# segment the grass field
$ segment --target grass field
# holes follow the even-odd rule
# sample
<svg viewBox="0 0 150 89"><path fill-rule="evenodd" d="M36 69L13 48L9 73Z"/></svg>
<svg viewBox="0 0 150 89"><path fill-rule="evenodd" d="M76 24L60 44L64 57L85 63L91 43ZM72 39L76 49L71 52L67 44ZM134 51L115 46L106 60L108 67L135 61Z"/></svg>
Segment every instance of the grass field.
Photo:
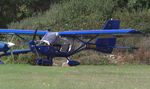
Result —
<svg viewBox="0 0 150 89"><path fill-rule="evenodd" d="M45 67L26 65L0 65L0 89L150 89L150 66L146 65L112 65L94 66L87 66L67 67Z"/></svg>

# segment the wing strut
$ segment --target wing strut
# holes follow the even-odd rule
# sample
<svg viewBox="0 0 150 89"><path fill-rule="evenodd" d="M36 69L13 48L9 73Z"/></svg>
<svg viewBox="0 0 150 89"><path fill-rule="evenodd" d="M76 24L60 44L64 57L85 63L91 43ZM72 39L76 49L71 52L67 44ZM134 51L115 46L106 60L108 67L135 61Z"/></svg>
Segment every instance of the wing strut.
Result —
<svg viewBox="0 0 150 89"><path fill-rule="evenodd" d="M85 44L87 44L93 40L97 37L99 36L97 35L93 37L86 42L82 40L77 37L75 38L84 44L82 44L82 45L77 48L77 49L70 53L70 55L72 55L84 49L83 47L87 45Z"/></svg>

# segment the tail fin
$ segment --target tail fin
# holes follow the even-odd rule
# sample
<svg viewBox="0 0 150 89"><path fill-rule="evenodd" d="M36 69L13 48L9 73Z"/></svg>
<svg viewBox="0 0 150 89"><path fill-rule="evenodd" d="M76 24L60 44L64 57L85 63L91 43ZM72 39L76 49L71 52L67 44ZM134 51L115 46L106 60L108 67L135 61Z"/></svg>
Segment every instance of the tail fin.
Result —
<svg viewBox="0 0 150 89"><path fill-rule="evenodd" d="M119 29L120 27L120 20L111 20L113 19L106 21L106 22L103 27L103 29Z"/></svg>
<svg viewBox="0 0 150 89"><path fill-rule="evenodd" d="M96 50L104 53L112 53L113 49L116 44L116 38L114 37L110 38L98 38L95 43L96 45ZM120 20L111 20L113 19L106 21L106 22L103 27L104 31L106 28L107 30L110 29L110 30L113 29L119 29L120 27Z"/></svg>
<svg viewBox="0 0 150 89"><path fill-rule="evenodd" d="M114 45L115 47L116 42L116 38L114 37L112 38L98 38L96 41L96 50L104 53L111 53L113 50ZM106 28L107 30L110 29L110 30L113 29L119 29L120 27L120 20L111 20L113 19L106 21L106 22L103 27L104 31Z"/></svg>

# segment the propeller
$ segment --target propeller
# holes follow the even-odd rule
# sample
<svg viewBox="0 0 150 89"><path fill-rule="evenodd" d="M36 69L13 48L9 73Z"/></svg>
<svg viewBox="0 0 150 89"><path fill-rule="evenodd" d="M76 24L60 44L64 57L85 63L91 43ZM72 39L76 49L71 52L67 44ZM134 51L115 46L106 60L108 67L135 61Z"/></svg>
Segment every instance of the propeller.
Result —
<svg viewBox="0 0 150 89"><path fill-rule="evenodd" d="M36 48L35 38L36 40L37 30L39 29L36 29L33 35L33 37L31 41L30 40L29 44L32 49L32 46L35 46Z"/></svg>
<svg viewBox="0 0 150 89"><path fill-rule="evenodd" d="M32 41L34 41L36 37L38 29L36 29L34 33Z"/></svg>
<svg viewBox="0 0 150 89"><path fill-rule="evenodd" d="M38 29L36 29L33 36L30 46L31 44L34 48L32 49L36 51L35 52L38 58L40 58L39 54L37 50L37 47L35 41Z"/></svg>

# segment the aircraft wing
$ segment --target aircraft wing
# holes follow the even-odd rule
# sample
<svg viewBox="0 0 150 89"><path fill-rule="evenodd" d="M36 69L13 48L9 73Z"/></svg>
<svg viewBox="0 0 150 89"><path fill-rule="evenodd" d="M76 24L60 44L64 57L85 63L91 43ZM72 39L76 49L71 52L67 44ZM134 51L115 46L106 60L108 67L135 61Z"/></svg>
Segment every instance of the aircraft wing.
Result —
<svg viewBox="0 0 150 89"><path fill-rule="evenodd" d="M112 30L108 29L104 29L106 30L98 29L100 30L83 30L69 31L64 31L57 33L61 36L68 37L77 37L81 36L82 37L87 37L85 36L90 37L92 37L98 35L102 36L101 35L103 36L104 35L108 36L106 35L115 35L113 36L117 35L121 35L132 34L139 34L142 32L132 29L110 29Z"/></svg>
<svg viewBox="0 0 150 89"><path fill-rule="evenodd" d="M29 35L33 35L35 32L35 30L30 30L16 29L0 29L0 34L18 34ZM37 33L37 35L44 35L49 31L46 31L38 30Z"/></svg>
<svg viewBox="0 0 150 89"><path fill-rule="evenodd" d="M4 56L8 56L12 54L16 55L21 54L25 54L29 52L31 52L31 50L29 49L24 49L20 50L15 50L11 51L13 52L9 51L5 53L0 54L0 57Z"/></svg>

